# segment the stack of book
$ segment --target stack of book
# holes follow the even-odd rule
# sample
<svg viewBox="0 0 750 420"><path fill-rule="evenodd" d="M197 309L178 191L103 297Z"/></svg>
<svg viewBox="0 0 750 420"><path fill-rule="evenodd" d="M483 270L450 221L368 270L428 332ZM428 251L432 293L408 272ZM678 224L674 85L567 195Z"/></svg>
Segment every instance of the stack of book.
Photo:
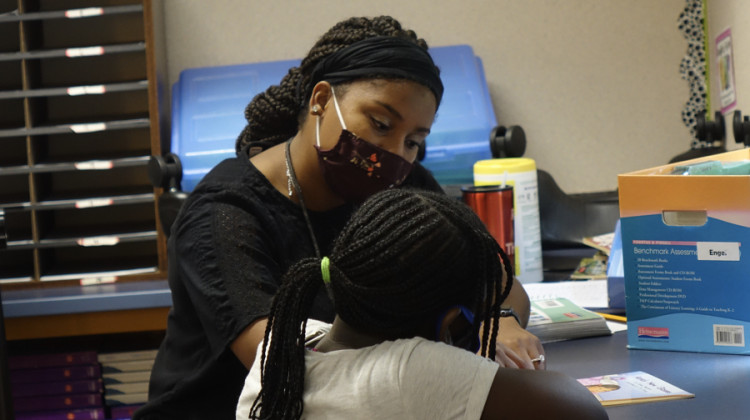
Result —
<svg viewBox="0 0 750 420"><path fill-rule="evenodd" d="M100 365L97 360L97 353L93 351L35 355L13 356L9 358L11 389L16 420L66 420L105 419L105 414L102 397L103 387Z"/></svg>
<svg viewBox="0 0 750 420"><path fill-rule="evenodd" d="M104 386L104 403L110 414L110 419L130 419L133 412L147 401L149 381L157 350L142 350L138 351L111 353L102 353L98 355L98 360L101 365L102 375Z"/></svg>
<svg viewBox="0 0 750 420"><path fill-rule="evenodd" d="M538 337L543 343L564 340L603 335L611 335L612 333L605 320L601 315L583 308L565 298L549 298L551 299L531 300L530 316L526 330Z"/></svg>

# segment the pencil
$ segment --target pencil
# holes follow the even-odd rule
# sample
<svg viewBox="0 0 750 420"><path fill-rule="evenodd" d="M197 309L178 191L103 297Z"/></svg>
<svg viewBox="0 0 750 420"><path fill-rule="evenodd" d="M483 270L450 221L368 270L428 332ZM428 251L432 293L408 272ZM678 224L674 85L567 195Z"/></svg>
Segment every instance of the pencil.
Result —
<svg viewBox="0 0 750 420"><path fill-rule="evenodd" d="M627 318L623 316L616 315L605 313L595 312L599 315L608 320L620 322L627 322Z"/></svg>

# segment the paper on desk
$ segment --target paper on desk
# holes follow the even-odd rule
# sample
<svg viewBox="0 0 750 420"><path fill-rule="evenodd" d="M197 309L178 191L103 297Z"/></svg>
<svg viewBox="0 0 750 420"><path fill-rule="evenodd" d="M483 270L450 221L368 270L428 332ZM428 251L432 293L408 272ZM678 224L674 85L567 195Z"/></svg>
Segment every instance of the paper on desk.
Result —
<svg viewBox="0 0 750 420"><path fill-rule="evenodd" d="M614 333L620 331L626 331L627 329L627 324L625 323L619 322L607 321L607 325L611 332Z"/></svg>
<svg viewBox="0 0 750 420"><path fill-rule="evenodd" d="M609 305L608 301L607 280L590 280L586 281L570 281L550 282L528 283L523 284L530 300L537 300L555 298L561 297L566 298L582 307L589 308L607 308Z"/></svg>

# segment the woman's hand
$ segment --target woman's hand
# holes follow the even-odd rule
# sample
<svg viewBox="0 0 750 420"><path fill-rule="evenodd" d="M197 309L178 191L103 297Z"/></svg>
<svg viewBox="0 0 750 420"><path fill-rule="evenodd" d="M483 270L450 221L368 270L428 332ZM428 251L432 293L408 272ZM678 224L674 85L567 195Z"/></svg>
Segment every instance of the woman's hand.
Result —
<svg viewBox="0 0 750 420"><path fill-rule="evenodd" d="M543 356L540 361L534 362L532 360L544 355L544 350L540 341L537 337L521 327L513 317L500 318L499 332L496 345L496 355L495 360L502 366L507 368L532 369L544 370L546 365Z"/></svg>

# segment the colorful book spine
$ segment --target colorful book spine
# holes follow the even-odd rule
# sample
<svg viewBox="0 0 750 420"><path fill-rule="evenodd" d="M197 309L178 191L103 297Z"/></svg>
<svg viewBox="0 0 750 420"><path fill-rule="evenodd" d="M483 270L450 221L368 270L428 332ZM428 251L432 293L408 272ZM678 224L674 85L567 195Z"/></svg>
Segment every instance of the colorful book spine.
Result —
<svg viewBox="0 0 750 420"><path fill-rule="evenodd" d="M15 420L102 420L106 418L103 408L91 408L87 409L64 410L54 411L41 411L18 413L15 416Z"/></svg>
<svg viewBox="0 0 750 420"><path fill-rule="evenodd" d="M125 405L117 406L111 408L110 419L114 420L118 420L131 419L135 411L139 408L143 406L143 404L133 404L129 405Z"/></svg>
<svg viewBox="0 0 750 420"><path fill-rule="evenodd" d="M130 419L135 411L147 401L150 375L158 350L148 350L101 354L94 351L85 351L51 354L15 356L10 359L12 392L16 420L111 420Z"/></svg>
<svg viewBox="0 0 750 420"><path fill-rule="evenodd" d="M8 365L11 370L24 369L33 369L62 366L85 365L94 364L98 362L97 352L93 351L76 352L49 354L34 355L12 356L8 358Z"/></svg>
<svg viewBox="0 0 750 420"><path fill-rule="evenodd" d="M66 381L45 382L35 383L18 383L13 385L12 390L12 395L14 398L19 397L54 395L84 394L89 393L103 393L103 384L101 379L92 379L90 380Z"/></svg>
<svg viewBox="0 0 750 420"><path fill-rule="evenodd" d="M17 412L24 412L46 410L75 409L80 408L93 408L102 407L102 395L99 393L93 393L89 394L62 395L48 396L39 396L14 398L13 401L14 410Z"/></svg>
<svg viewBox="0 0 750 420"><path fill-rule="evenodd" d="M37 369L27 369L15 370L10 372L10 379L12 384L27 383L32 383L62 381L77 380L96 379L101 377L101 367L96 363L91 365L84 365L65 367L60 367Z"/></svg>

